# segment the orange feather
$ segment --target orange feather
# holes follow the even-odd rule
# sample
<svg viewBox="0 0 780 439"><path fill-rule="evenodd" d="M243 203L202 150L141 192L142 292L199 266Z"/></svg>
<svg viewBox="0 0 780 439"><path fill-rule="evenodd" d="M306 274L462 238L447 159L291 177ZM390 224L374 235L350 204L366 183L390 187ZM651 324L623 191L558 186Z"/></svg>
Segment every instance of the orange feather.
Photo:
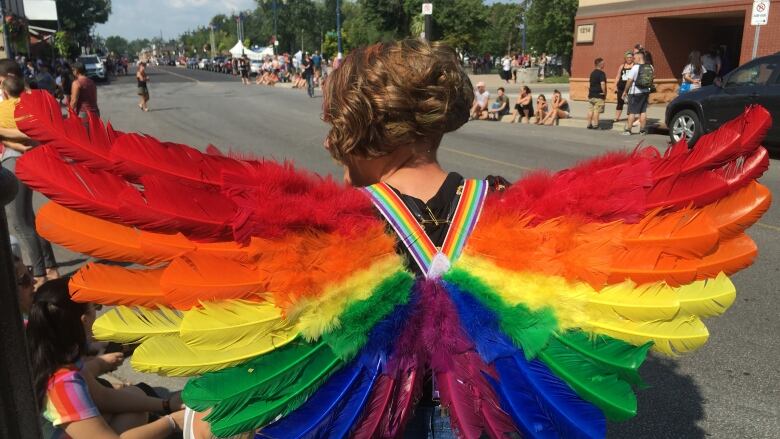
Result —
<svg viewBox="0 0 780 439"><path fill-rule="evenodd" d="M121 305L154 307L158 305L168 305L159 284L164 269L134 270L118 266L93 263L88 263L73 275L69 284L71 295L77 302L92 302L107 305Z"/></svg>

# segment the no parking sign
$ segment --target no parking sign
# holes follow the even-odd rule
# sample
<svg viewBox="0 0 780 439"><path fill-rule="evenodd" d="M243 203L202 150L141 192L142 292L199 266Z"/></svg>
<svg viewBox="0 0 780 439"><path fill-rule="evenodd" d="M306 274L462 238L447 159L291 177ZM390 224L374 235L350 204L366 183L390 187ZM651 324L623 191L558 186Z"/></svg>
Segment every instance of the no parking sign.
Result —
<svg viewBox="0 0 780 439"><path fill-rule="evenodd" d="M771 4L770 0L754 0L751 18L751 25L758 26L765 25L768 23L769 9Z"/></svg>

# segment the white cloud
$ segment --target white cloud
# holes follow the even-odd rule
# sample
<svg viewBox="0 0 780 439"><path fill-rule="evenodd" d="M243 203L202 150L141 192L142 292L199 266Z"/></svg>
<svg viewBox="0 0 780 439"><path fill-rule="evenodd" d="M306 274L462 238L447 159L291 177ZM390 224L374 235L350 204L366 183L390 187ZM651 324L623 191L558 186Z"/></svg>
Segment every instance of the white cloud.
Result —
<svg viewBox="0 0 780 439"><path fill-rule="evenodd" d="M107 23L96 26L96 32L102 36L119 35L129 39L142 38L149 38L160 35L161 30L165 39L175 37L188 30L206 25L213 16L221 13L226 14L255 8L256 4L255 0L224 0L220 1L208 0L113 0L112 5L112 12Z"/></svg>

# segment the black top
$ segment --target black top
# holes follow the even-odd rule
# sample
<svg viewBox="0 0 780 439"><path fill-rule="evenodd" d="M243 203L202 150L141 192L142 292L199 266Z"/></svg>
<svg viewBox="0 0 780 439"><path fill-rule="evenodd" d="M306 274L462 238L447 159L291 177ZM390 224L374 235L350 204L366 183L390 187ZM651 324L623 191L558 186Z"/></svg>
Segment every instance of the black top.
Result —
<svg viewBox="0 0 780 439"><path fill-rule="evenodd" d="M313 75L313 64L311 60L303 58L301 62L301 66L303 67L303 71L304 77L308 77L312 75Z"/></svg>
<svg viewBox="0 0 780 439"><path fill-rule="evenodd" d="M145 88L147 85L146 77L145 75L143 80L139 77L138 76L136 77L137 81L137 87L141 88Z"/></svg>
<svg viewBox="0 0 780 439"><path fill-rule="evenodd" d="M451 218L456 208L459 199L457 195L458 187L463 184L463 177L458 173L450 172L436 194L426 203L419 199L399 192L394 187L393 189L415 217L436 247L442 246L448 230ZM404 244L399 240L396 246L398 253L405 256L407 268L418 276L422 276L423 274ZM393 228L388 224L389 230Z"/></svg>
<svg viewBox="0 0 780 439"><path fill-rule="evenodd" d="M607 78L605 72L599 69L594 69L590 76L589 83L589 91L588 98L598 98L602 99L605 98L606 90L603 90L601 84L602 82L606 83Z"/></svg>

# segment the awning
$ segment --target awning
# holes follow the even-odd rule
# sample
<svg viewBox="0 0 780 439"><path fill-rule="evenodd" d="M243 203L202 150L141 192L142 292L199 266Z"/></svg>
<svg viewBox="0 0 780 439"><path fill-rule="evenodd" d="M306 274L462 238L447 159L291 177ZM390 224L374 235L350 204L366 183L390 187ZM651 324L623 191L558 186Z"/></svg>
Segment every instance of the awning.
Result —
<svg viewBox="0 0 780 439"><path fill-rule="evenodd" d="M40 27L38 26L28 25L28 29L32 34L37 35L40 33L46 33L53 34L57 32L57 30Z"/></svg>

